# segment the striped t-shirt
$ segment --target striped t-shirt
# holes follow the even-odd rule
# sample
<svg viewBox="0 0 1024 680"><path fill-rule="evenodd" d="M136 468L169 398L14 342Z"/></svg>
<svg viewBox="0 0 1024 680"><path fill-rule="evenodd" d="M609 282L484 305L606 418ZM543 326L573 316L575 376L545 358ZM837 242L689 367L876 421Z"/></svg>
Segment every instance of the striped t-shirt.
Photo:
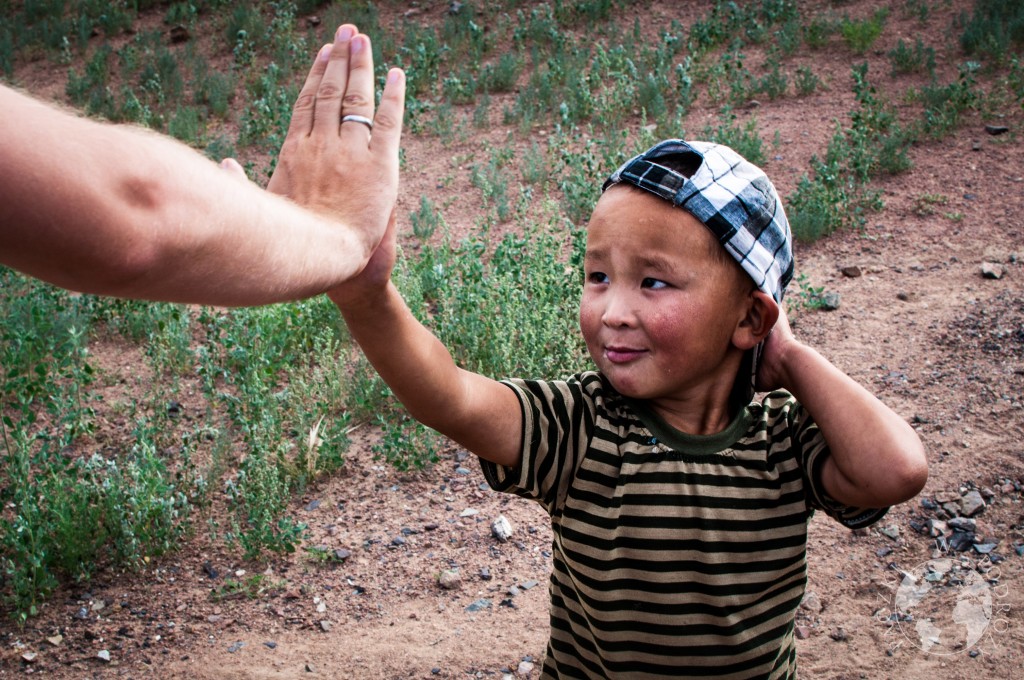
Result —
<svg viewBox="0 0 1024 680"><path fill-rule="evenodd" d="M669 677L796 678L794 619L805 588L807 522L816 507L851 527L866 526L881 517L886 510L845 508L827 497L820 485L820 468L829 453L820 430L789 393L777 392L747 406L721 434L692 436L673 429L642 402L623 397L597 372L585 372L567 381L505 381L519 396L523 417L523 457L518 470L483 462L484 474L493 488L538 500L551 514L554 538L549 642L543 669L544 678L664 678Z"/></svg>

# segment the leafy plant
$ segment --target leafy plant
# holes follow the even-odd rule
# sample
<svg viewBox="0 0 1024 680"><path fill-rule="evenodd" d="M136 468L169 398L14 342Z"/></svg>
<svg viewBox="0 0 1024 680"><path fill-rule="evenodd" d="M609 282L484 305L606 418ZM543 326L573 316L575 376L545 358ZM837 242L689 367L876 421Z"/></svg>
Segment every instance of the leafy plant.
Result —
<svg viewBox="0 0 1024 680"><path fill-rule="evenodd" d="M848 47L856 53L861 54L867 51L875 42L881 34L888 16L888 9L883 7L878 9L868 18L857 20L846 17L840 22L839 31Z"/></svg>

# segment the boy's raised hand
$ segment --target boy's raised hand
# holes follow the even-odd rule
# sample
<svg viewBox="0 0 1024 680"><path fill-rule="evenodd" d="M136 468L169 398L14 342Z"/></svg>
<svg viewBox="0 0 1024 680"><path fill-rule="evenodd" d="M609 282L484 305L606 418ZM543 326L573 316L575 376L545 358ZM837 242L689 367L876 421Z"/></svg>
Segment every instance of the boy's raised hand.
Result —
<svg viewBox="0 0 1024 680"><path fill-rule="evenodd" d="M399 147L404 107L405 79L400 68L389 71L379 108L374 112L374 69L370 39L349 23L337 29L334 43L321 49L309 73L294 107L291 122L273 175L266 188L347 226L360 234L368 255L373 252L384 235L397 198L399 167ZM358 120L341 122L346 115L372 121L372 127Z"/></svg>
<svg viewBox="0 0 1024 680"><path fill-rule="evenodd" d="M785 310L784 305L778 304L778 317L767 337L765 338L756 380L756 389L760 391L769 391L780 388L788 388L786 357L787 351L797 341L788 321Z"/></svg>

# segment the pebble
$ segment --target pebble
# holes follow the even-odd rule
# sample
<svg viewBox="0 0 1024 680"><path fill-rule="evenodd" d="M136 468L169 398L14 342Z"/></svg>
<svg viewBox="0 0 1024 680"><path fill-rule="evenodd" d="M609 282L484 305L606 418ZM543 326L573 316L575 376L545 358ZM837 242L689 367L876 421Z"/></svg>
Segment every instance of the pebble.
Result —
<svg viewBox="0 0 1024 680"><path fill-rule="evenodd" d="M438 580L440 587L446 590L453 590L461 586L461 576L458 569L447 569L439 573Z"/></svg>
<svg viewBox="0 0 1024 680"><path fill-rule="evenodd" d="M854 265L841 268L841 273L845 276L849 278L857 278L862 276L862 271L859 266Z"/></svg>
<svg viewBox="0 0 1024 680"><path fill-rule="evenodd" d="M847 633L844 628L838 627L829 632L830 638L838 642L846 641L848 637Z"/></svg>
<svg viewBox="0 0 1024 680"><path fill-rule="evenodd" d="M312 500L304 508L306 512L313 511L319 508L321 504L321 500Z"/></svg>
<svg viewBox="0 0 1024 680"><path fill-rule="evenodd" d="M107 650L101 650L97 653L97 657L101 660L105 662L111 662L111 653Z"/></svg>
<svg viewBox="0 0 1024 680"><path fill-rule="evenodd" d="M811 638L812 631L810 627L801 625L795 627L795 637L800 640L805 640Z"/></svg>
<svg viewBox="0 0 1024 680"><path fill-rule="evenodd" d="M535 664L529 661L523 661L519 663L517 669L517 673L521 676L527 676L532 673L535 667Z"/></svg>
<svg viewBox="0 0 1024 680"><path fill-rule="evenodd" d="M1005 273L1005 269L1002 264L987 262L981 264L981 274L983 278L993 280L1001 279Z"/></svg>
<svg viewBox="0 0 1024 680"><path fill-rule="evenodd" d="M509 521L504 515L500 515L491 525L491 533L498 541L504 543L511 537L513 530Z"/></svg>
<svg viewBox="0 0 1024 680"><path fill-rule="evenodd" d="M245 646L245 643L241 641L236 641L230 645L226 650L230 653L236 653Z"/></svg>
<svg viewBox="0 0 1024 680"><path fill-rule="evenodd" d="M264 646L270 649L276 649L278 644L274 641L264 641Z"/></svg>
<svg viewBox="0 0 1024 680"><path fill-rule="evenodd" d="M987 506L981 494L978 490L970 490L960 500L960 510L962 515L966 517L971 517L982 511Z"/></svg>
<svg viewBox="0 0 1024 680"><path fill-rule="evenodd" d="M1007 126L997 125L992 125L988 124L990 125L985 125L985 132L989 134L994 136L1001 135L1009 131L1009 129Z"/></svg>
<svg viewBox="0 0 1024 680"><path fill-rule="evenodd" d="M484 597L473 602L465 608L465 611L472 613L481 611L492 608L492 601Z"/></svg>
<svg viewBox="0 0 1024 680"><path fill-rule="evenodd" d="M320 628L325 633L331 631L332 623L328 620L321 620L319 623Z"/></svg>

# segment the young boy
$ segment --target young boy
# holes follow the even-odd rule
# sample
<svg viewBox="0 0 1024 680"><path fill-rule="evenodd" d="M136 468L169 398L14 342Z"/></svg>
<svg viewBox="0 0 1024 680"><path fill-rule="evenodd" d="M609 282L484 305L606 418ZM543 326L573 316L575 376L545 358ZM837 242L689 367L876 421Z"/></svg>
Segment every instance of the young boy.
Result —
<svg viewBox="0 0 1024 680"><path fill-rule="evenodd" d="M558 381L493 380L458 368L445 348L408 310L389 278L394 259L394 225L361 277L330 294L371 362L414 417L478 454L491 487L537 500L550 512L554 533L549 642L542 674L544 678L665 677L796 678L794 619L805 588L807 524L815 508L851 527L866 526L884 515L886 506L912 498L926 482L926 463L921 442L906 422L816 352L795 339L779 306L793 269L789 226L774 188L762 171L722 145L668 139L627 162L610 177L588 224L579 325L597 369ZM754 388L783 388L758 401L751 401Z"/></svg>

